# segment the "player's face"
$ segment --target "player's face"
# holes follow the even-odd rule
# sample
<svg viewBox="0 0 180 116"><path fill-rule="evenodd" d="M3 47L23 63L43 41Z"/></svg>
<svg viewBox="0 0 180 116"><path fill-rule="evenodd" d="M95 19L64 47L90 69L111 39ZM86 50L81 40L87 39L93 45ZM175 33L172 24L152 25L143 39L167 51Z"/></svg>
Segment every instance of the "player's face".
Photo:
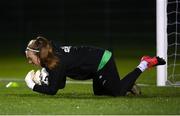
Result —
<svg viewBox="0 0 180 116"><path fill-rule="evenodd" d="M26 53L26 57L28 61L29 64L32 64L37 66L41 66L40 63L40 59L37 55L36 56L34 52L27 50L29 51L24 52Z"/></svg>

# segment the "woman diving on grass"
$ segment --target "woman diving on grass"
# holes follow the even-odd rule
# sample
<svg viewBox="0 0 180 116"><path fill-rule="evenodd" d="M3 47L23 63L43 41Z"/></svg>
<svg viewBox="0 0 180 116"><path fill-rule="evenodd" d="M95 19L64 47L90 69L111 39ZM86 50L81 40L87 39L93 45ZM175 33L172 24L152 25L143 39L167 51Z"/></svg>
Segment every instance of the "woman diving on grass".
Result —
<svg viewBox="0 0 180 116"><path fill-rule="evenodd" d="M121 81L117 70L112 52L104 49L100 48L85 46L60 46L53 43L47 39L41 36L39 36L29 42L26 49L26 57L29 63L38 66L42 68L41 72L37 72L31 71L26 75L25 80L28 87L34 91L41 93L52 95L55 95L59 89L63 89L66 84L66 77L68 77L77 80L82 80L93 79L93 89L94 95L100 95L119 96L123 96L127 95L130 91L132 94L137 94L141 93L137 89L134 82L137 80L141 73L145 71L146 69L160 65L164 65L166 63L164 59L158 57L142 56L140 63L133 71L127 74ZM39 84L34 81L34 77L38 77L42 81Z"/></svg>

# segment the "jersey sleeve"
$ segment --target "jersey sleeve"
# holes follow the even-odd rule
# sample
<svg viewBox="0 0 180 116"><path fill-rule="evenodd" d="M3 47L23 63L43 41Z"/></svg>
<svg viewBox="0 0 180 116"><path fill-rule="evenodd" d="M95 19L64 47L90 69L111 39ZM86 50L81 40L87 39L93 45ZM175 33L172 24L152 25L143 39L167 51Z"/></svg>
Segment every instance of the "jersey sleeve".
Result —
<svg viewBox="0 0 180 116"><path fill-rule="evenodd" d="M61 66L59 70L59 67L54 70L48 71L49 73L49 78L48 76L49 84L47 85L38 85L36 84L33 89L33 91L36 91L37 92L46 94L51 95L55 95L59 89L60 89L64 88L66 83L66 79L65 70L61 69L63 68Z"/></svg>

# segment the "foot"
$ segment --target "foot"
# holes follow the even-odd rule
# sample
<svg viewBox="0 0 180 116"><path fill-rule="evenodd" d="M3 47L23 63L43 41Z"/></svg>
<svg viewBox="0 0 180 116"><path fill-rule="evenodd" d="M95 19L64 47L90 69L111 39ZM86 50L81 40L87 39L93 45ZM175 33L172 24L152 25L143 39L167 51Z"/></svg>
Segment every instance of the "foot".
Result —
<svg viewBox="0 0 180 116"><path fill-rule="evenodd" d="M136 84L134 84L131 90L131 93L135 95L141 95L141 88Z"/></svg>
<svg viewBox="0 0 180 116"><path fill-rule="evenodd" d="M157 56L153 57L147 56L143 56L141 59L141 61L146 61L148 64L148 68L154 67L155 66L162 65L166 64L166 61L164 59Z"/></svg>
<svg viewBox="0 0 180 116"><path fill-rule="evenodd" d="M140 87L136 84L134 84L131 90L127 92L126 96L127 95L132 95L136 96L141 95L141 91Z"/></svg>

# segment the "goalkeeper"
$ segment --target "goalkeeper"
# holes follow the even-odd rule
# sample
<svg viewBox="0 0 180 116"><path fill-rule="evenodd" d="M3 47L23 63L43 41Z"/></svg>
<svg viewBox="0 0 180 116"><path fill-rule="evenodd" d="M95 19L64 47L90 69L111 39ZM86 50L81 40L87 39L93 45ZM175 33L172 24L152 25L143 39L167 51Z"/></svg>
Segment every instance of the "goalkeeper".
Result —
<svg viewBox="0 0 180 116"><path fill-rule="evenodd" d="M64 89L66 82L66 76L76 80L82 80L93 79L93 91L95 95L125 96L130 90L133 94L133 89L135 82L142 72L149 68L159 65L164 65L165 63L164 59L157 57L152 57L146 56L142 57L140 64L131 72L121 80L120 79L114 60L113 54L110 51L99 48L84 46L77 47L71 46L62 46L56 45L42 36L38 36L38 37L30 41L26 49L26 57L29 63L43 68L41 72L39 70L35 73L31 70L26 76L25 81L28 87L34 91L41 93L52 95L55 95L59 89ZM39 79L39 82L35 81Z"/></svg>

